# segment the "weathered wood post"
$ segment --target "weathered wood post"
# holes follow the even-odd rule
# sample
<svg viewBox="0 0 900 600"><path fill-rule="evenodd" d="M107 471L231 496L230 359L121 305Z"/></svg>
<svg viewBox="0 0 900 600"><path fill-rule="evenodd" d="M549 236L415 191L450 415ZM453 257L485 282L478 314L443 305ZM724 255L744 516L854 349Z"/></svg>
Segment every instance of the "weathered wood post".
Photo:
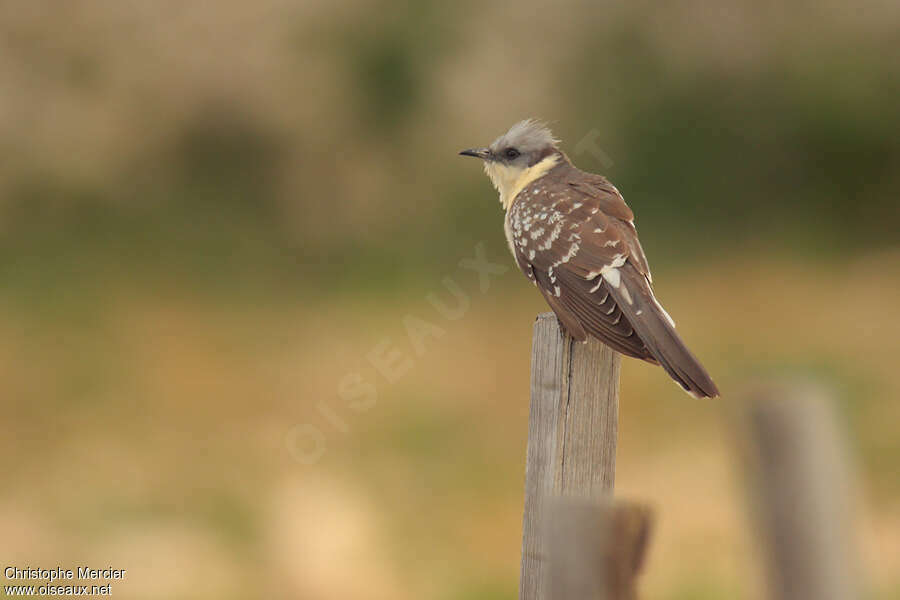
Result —
<svg viewBox="0 0 900 600"><path fill-rule="evenodd" d="M520 600L544 600L549 580L548 543L545 526L550 513L549 499L564 496L598 499L610 494L614 484L616 451L620 357L608 347L593 339L586 344L575 342L562 332L553 313L544 313L538 316L534 326L531 372L531 398L526 470Z"/></svg>
<svg viewBox="0 0 900 600"><path fill-rule="evenodd" d="M579 500L571 498L556 498L550 503L545 542L548 552L549 578L542 597L554 600L634 600L636 596L636 581L644 563L652 527L652 515L649 508L638 504L613 500L609 498L602 500Z"/></svg>
<svg viewBox="0 0 900 600"><path fill-rule="evenodd" d="M778 381L758 385L746 393L741 412L745 446L743 455L749 471L755 518L766 550L769 581L769 596L775 600L814 598L818 600L849 600L859 597L852 529L851 475L830 393L821 386L801 381Z"/></svg>

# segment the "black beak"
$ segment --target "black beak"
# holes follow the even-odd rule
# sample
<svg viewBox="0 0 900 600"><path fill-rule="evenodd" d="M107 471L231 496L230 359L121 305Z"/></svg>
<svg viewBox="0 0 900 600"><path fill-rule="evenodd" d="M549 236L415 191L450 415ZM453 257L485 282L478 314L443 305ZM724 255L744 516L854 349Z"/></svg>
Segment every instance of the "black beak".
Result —
<svg viewBox="0 0 900 600"><path fill-rule="evenodd" d="M467 149L459 152L460 155L469 156L480 158L484 160L489 160L491 157L491 152L489 148L476 148L474 149Z"/></svg>

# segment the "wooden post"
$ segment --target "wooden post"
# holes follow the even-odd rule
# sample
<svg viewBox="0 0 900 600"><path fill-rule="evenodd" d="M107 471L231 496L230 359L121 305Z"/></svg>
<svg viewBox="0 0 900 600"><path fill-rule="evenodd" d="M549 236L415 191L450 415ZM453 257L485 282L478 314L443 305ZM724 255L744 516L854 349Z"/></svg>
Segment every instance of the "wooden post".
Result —
<svg viewBox="0 0 900 600"><path fill-rule="evenodd" d="M773 600L792 600L802 598L821 600L848 600L858 598L851 524L850 472L832 405L831 393L821 387L807 382L788 381L762 384L748 392L742 405L742 423L746 443L744 455L751 479L750 491L755 501L753 506L758 527L767 555L770 595Z"/></svg>
<svg viewBox="0 0 900 600"><path fill-rule="evenodd" d="M614 485L618 406L619 355L593 338L586 344L575 342L562 332L553 312L538 315L534 328L531 372L531 398L526 470L520 600L545 600L549 576L545 531L550 497L569 496L598 499L611 492Z"/></svg>
<svg viewBox="0 0 900 600"><path fill-rule="evenodd" d="M652 514L647 507L633 503L609 500L595 501L562 498L552 502L549 508L548 530L546 534L549 568L549 589L547 597L556 600L633 600L636 596L636 579L643 566L652 526Z"/></svg>

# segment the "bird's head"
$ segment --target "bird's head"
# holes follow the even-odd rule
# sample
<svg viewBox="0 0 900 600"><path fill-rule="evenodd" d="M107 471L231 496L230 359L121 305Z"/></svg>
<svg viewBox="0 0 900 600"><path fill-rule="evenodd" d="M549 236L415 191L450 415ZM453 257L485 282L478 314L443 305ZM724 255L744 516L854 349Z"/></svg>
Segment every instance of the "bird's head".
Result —
<svg viewBox="0 0 900 600"><path fill-rule="evenodd" d="M524 169L537 163L544 158L558 151L557 147L559 142L548 128L541 122L531 119L526 119L515 124L504 134L495 139L493 143L487 147L463 150L458 154L480 158L487 163L499 163L505 166L520 169Z"/></svg>
<svg viewBox="0 0 900 600"><path fill-rule="evenodd" d="M514 124L507 132L499 137L488 147L467 149L460 152L461 155L477 157L483 160L484 168L501 197L501 201L507 208L526 179L531 180L544 173L557 162L562 155L558 148L558 141L544 124L532 119L527 119Z"/></svg>

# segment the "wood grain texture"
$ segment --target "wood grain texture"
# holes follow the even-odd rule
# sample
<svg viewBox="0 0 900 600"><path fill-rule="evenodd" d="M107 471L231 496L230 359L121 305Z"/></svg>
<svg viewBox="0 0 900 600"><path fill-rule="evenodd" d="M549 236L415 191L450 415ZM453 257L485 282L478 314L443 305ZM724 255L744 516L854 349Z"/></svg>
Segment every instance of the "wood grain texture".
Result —
<svg viewBox="0 0 900 600"><path fill-rule="evenodd" d="M599 499L612 491L615 473L620 357L607 346L593 339L583 345L563 333L553 313L544 313L538 316L534 326L531 373L531 398L526 471L522 564L520 587L520 600L544 599L548 578L547 545L545 532L549 499L564 496Z"/></svg>

